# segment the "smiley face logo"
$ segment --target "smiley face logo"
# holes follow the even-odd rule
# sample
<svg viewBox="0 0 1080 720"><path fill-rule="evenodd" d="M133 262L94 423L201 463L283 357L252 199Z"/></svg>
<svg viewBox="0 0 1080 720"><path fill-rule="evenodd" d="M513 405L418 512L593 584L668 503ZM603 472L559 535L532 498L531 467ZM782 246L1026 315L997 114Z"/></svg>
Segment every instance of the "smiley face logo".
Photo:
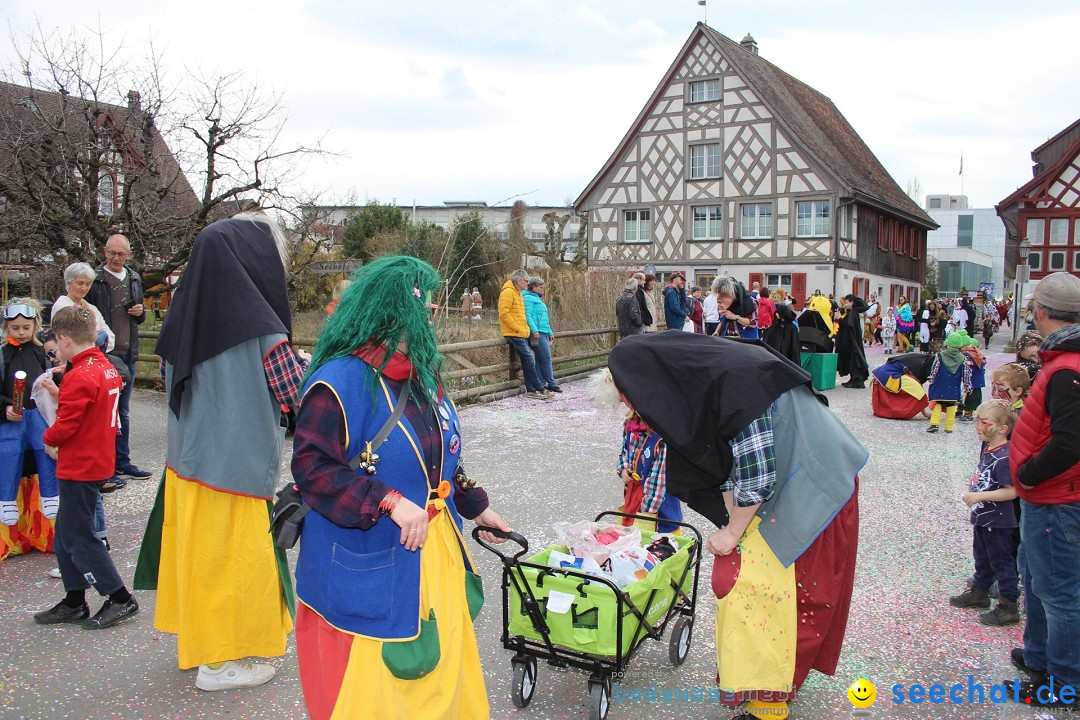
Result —
<svg viewBox="0 0 1080 720"><path fill-rule="evenodd" d="M852 683L848 690L848 698L852 705L856 708L864 709L869 707L876 701L876 687L870 682L863 678L861 678Z"/></svg>

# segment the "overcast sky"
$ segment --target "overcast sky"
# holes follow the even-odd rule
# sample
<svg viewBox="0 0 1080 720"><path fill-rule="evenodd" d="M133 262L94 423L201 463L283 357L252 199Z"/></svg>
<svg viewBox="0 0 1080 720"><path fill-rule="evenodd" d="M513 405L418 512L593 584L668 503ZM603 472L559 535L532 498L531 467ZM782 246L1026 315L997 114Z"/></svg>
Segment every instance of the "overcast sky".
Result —
<svg viewBox="0 0 1080 720"><path fill-rule="evenodd" d="M2 0L10 32L19 35L38 20L46 29L100 25L109 40L137 49L150 36L177 78L196 66L207 72L240 70L282 94L289 110L288 136L306 142L325 136L325 145L344 157L308 166L303 183L332 201L349 197L434 205L446 200L500 201L520 197L530 204L559 204L577 197L612 152L700 19L736 41L752 32L764 57L831 98L902 187L917 177L924 193L961 193L959 166L963 152L963 189L974 207L991 207L1031 177L1030 151L1080 116L1080 2L1021 4L991 0L875 2L868 0L800 0L710 1L705 9L692 0L389 0L136 1ZM9 40L0 48L0 62L9 63L13 54Z"/></svg>

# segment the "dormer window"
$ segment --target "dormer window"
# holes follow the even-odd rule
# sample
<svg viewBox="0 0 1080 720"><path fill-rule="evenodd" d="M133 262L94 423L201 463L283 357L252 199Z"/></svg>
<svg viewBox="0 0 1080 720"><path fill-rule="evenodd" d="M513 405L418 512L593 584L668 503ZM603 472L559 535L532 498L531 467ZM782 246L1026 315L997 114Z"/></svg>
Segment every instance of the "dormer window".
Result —
<svg viewBox="0 0 1080 720"><path fill-rule="evenodd" d="M690 97L689 102L693 103L704 102L715 102L720 100L720 79L711 79L709 80L695 81L690 83Z"/></svg>

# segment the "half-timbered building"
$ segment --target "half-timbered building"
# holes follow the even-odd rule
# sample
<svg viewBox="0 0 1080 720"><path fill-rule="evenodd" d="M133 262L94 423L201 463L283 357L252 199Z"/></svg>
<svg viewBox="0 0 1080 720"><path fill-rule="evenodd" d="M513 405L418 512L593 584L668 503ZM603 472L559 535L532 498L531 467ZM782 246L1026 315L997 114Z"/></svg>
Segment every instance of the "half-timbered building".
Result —
<svg viewBox="0 0 1080 720"><path fill-rule="evenodd" d="M1049 273L1064 271L1080 276L1080 118L1032 152L1033 177L995 207L1007 231L1006 258L1006 277L1014 277L1018 244L1025 239L1032 245L1027 260L1032 281L1037 281Z"/></svg>
<svg viewBox="0 0 1080 720"><path fill-rule="evenodd" d="M590 267L633 270L652 265L661 277L680 269L699 285L723 272L746 282L785 287L800 303L816 289L837 294L877 292L882 298L918 297L925 270L926 232L938 226L897 184L829 99L762 58L750 35L739 44L699 22L616 150L575 202L575 209L588 216L587 249Z"/></svg>

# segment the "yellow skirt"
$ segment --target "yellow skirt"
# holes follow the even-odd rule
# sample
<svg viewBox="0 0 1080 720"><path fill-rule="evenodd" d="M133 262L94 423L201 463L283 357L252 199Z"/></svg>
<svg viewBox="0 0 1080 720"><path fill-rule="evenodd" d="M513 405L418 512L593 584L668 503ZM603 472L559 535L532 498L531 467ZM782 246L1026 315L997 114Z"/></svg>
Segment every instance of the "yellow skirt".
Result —
<svg viewBox="0 0 1080 720"><path fill-rule="evenodd" d="M421 617L433 610L436 617L441 655L436 669L418 680L403 680L393 676L382 659L382 641L355 636L332 627L307 605L300 604L297 616L297 641L300 675L311 720L350 720L356 718L378 718L382 720L484 720L490 716L480 657L465 594L465 565L457 527L445 509L430 523L428 536L421 554ZM356 588L357 592L379 592L378 588Z"/></svg>
<svg viewBox="0 0 1080 720"><path fill-rule="evenodd" d="M268 501L221 492L178 476L171 468L166 468L161 546L155 624L157 630L178 635L178 664L181 669L253 656L279 656L285 654L286 638L292 627L269 529Z"/></svg>

